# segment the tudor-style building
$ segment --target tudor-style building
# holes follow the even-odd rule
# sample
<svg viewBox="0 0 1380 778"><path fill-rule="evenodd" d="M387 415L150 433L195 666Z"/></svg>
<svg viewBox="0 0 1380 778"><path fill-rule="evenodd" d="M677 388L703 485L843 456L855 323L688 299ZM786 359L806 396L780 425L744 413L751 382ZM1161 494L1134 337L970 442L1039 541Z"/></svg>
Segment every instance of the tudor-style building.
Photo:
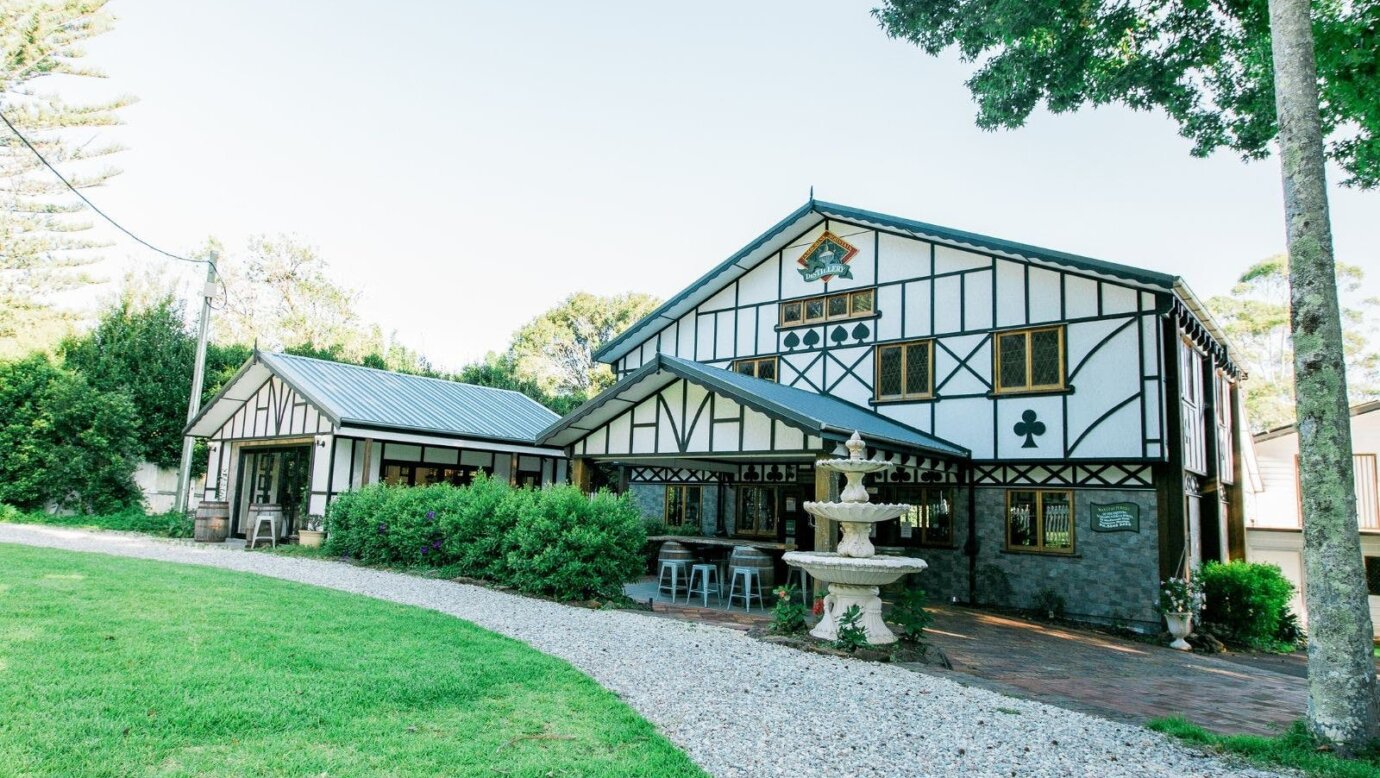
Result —
<svg viewBox="0 0 1380 778"><path fill-rule="evenodd" d="M1151 626L1158 581L1208 558L1241 557L1243 535L1236 475L1238 373L1219 330L1181 278L819 201L811 200L604 347L597 356L614 368L619 382L538 436L539 442L567 449L573 479L587 486L601 479L630 491L646 512L674 524L698 524L705 533L772 540L802 548L833 548L838 530L823 520L813 527L801 503L830 495L838 487L812 464L817 457L842 453L840 443L858 429L877 455L899 466L871 484L878 499L916 505L900 523L879 528L878 547L923 557L931 564L922 584L935 597L1026 607L1045 590L1062 597L1071 616Z"/></svg>

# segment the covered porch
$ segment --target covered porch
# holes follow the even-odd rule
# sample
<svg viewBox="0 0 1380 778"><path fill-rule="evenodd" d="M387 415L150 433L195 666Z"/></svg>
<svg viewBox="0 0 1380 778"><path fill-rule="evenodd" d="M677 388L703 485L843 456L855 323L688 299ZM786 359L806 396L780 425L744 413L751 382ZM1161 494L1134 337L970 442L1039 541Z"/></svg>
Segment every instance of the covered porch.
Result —
<svg viewBox="0 0 1380 778"><path fill-rule="evenodd" d="M572 481L589 491L603 486L630 495L648 520L663 522L666 531L652 534L655 542L678 542L709 561L738 546L755 547L776 561L763 586L785 581L786 569L778 560L788 550L834 550L839 534L834 522L815 519L803 510L806 501L838 499L838 477L814 466L818 458L848 455L841 445L856 431L869 443L867 455L895 463L894 469L867 484L874 500L905 502L916 507L910 514L877 528L873 541L884 553L905 553L914 546L955 543L956 489L966 478L968 450L848 402L740 373L666 355L660 355L542 433L541 444L563 446L571 459Z"/></svg>

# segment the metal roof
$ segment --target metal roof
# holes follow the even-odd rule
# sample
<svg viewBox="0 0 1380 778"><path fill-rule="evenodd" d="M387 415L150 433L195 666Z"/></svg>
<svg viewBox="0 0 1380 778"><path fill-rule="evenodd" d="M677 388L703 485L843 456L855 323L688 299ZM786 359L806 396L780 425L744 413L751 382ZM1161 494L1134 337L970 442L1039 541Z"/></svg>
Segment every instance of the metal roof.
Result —
<svg viewBox="0 0 1380 778"><path fill-rule="evenodd" d="M1048 266L1057 266L1120 282L1164 292L1175 292L1176 276L1054 250L812 199L775 225L601 348L594 357L610 364L626 354L645 339L690 311L732 281L743 275L765 259L786 246L801 233L827 219L843 222L870 229L879 229L925 241Z"/></svg>
<svg viewBox="0 0 1380 778"><path fill-rule="evenodd" d="M965 448L840 399L664 354L658 356L541 433L537 440L544 445L569 445L630 407L626 401L641 401L680 377L705 387L808 433L830 440L846 440L856 430L869 442L925 451L949 457L966 458L971 453ZM608 401L620 397L624 402L614 405Z"/></svg>
<svg viewBox="0 0 1380 778"><path fill-rule="evenodd" d="M187 428L187 435L209 435L266 381L269 371L283 379L336 425L395 430L528 443L535 442L537 434L559 418L557 414L519 392L290 355L256 352L231 382L198 415Z"/></svg>

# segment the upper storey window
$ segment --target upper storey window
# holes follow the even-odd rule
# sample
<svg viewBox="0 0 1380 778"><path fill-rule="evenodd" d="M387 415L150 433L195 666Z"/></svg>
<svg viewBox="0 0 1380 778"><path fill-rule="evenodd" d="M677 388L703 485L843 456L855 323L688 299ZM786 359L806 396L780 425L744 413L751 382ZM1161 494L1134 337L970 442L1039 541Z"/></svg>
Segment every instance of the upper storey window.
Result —
<svg viewBox="0 0 1380 778"><path fill-rule="evenodd" d="M780 322L783 327L823 323L829 321L870 316L874 313L875 290L870 288L785 302L780 305Z"/></svg>
<svg viewBox="0 0 1380 778"><path fill-rule="evenodd" d="M777 357L768 357L739 360L733 363L733 370L742 374L769 381L777 381Z"/></svg>
<svg viewBox="0 0 1380 778"><path fill-rule="evenodd" d="M1012 393L1060 390L1065 389L1065 363L1064 328L1059 326L997 332L994 337L994 390L998 393Z"/></svg>

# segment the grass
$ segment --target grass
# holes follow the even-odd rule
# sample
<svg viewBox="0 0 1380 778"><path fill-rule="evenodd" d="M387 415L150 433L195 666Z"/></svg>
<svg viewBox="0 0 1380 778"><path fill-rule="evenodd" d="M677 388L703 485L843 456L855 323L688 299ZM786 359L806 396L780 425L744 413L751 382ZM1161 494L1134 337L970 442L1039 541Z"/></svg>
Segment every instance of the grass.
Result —
<svg viewBox="0 0 1380 778"><path fill-rule="evenodd" d="M1146 724L1149 728L1220 753L1235 755L1259 766L1290 768L1317 778L1375 778L1380 775L1380 751L1355 759L1344 759L1327 752L1317 750L1317 746L1302 722L1296 722L1290 730L1280 735L1271 737L1248 735L1220 735L1206 730L1180 717L1155 718Z"/></svg>
<svg viewBox="0 0 1380 778"><path fill-rule="evenodd" d="M633 710L569 665L516 642L440 613L244 573L0 544L0 764L6 774L51 776L254 775L699 776L700 770Z"/></svg>
<svg viewBox="0 0 1380 778"><path fill-rule="evenodd" d="M193 522L189 515L179 513L149 514L140 508L132 508L112 513L97 514L58 515L39 511L31 512L20 511L8 506L0 506L0 521L25 524L38 524L77 528L93 528L144 533L165 537L189 538L193 536Z"/></svg>

